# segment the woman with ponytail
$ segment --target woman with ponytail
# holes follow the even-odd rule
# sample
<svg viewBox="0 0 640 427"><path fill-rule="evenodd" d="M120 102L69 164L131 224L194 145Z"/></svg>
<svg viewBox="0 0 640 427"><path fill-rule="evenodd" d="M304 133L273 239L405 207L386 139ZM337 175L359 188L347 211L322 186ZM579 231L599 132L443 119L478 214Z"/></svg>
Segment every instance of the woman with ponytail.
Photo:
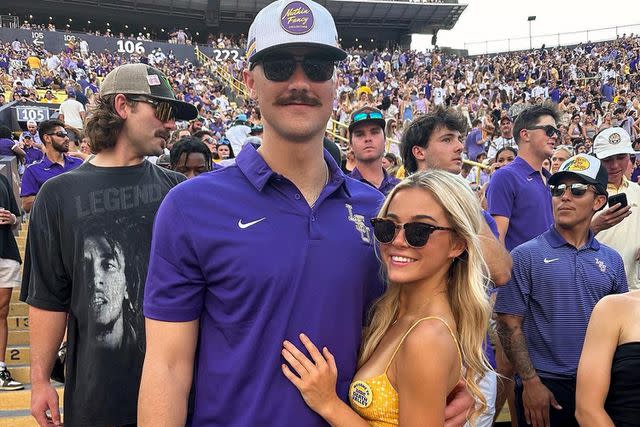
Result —
<svg viewBox="0 0 640 427"><path fill-rule="evenodd" d="M478 236L481 231L482 218L479 203L463 178L443 171L430 170L412 175L397 185L387 197L378 217L371 220L388 287L383 295L373 306L369 324L364 331L357 372L349 390L350 407L336 396L337 371L333 355L326 347L320 350L302 333L300 339L311 358L302 353L292 342L285 341L282 353L288 365L282 365L283 373L300 391L307 404L332 426L367 427L444 425L447 397L462 378L477 403L469 418L472 424L476 417L483 412L486 403L477 383L490 368L484 356L483 345L490 314L486 287L488 282L486 262L482 258Z"/></svg>

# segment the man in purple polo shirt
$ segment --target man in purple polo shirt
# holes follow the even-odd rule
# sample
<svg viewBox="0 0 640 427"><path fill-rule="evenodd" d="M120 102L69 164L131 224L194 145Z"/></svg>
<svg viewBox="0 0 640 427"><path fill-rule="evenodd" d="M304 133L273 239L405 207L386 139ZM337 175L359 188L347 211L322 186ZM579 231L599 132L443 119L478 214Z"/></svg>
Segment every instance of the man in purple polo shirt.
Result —
<svg viewBox="0 0 640 427"><path fill-rule="evenodd" d="M312 1L272 2L257 15L249 31L247 53L250 65L243 75L251 95L260 105L264 121L263 143L258 150L248 144L239 154L234 165L196 177L172 190L163 202L156 218L144 302L147 343L139 401L138 421L141 425L229 427L240 426L326 426L325 422L307 406L296 388L282 373L282 343L304 331L317 344L334 349L339 372L337 392L346 401L349 384L355 372L363 322L371 301L381 293L372 234L366 222L375 215L384 197L375 188L344 176L330 154L323 150L323 138L336 93L335 62L347 56L337 45L337 31L328 10ZM187 403L193 379L193 412L187 417ZM456 411L456 423L463 423L465 409Z"/></svg>
<svg viewBox="0 0 640 427"><path fill-rule="evenodd" d="M45 149L45 155L40 162L34 163L27 167L24 173L20 193L23 208L26 212L30 212L37 194L44 183L48 180L63 173L76 168L82 164L82 160L65 154L69 151L69 139L68 134L62 122L58 120L48 120L40 123L38 131L41 139L44 143Z"/></svg>
<svg viewBox="0 0 640 427"><path fill-rule="evenodd" d="M476 161L477 156L484 151L484 142L482 139L481 120L477 119L474 119L473 123L473 128L466 137L465 142L466 153L469 160Z"/></svg>
<svg viewBox="0 0 640 427"><path fill-rule="evenodd" d="M37 143L30 131L25 131L21 136L20 141L21 147L25 153L25 166L28 166L32 164L42 160L44 156L43 150L44 146L41 144Z"/></svg>
<svg viewBox="0 0 640 427"><path fill-rule="evenodd" d="M627 292L627 282L622 258L615 250L598 242L590 228L593 215L605 206L607 201L607 171L597 158L582 153L565 161L558 172L549 178L555 224L539 236L513 249L513 273L510 282L499 290L495 308L498 318L499 335L506 354L514 366L516 375L516 402L518 425L562 427L578 426L574 416L576 372L589 319L596 303L606 295Z"/></svg>
<svg viewBox="0 0 640 427"><path fill-rule="evenodd" d="M547 188L547 180L550 175L542 166L543 161L553 155L554 146L560 135L557 125L559 119L557 111L552 107L544 105L532 107L521 112L514 123L514 135L518 148L518 155L512 163L496 171L492 177L487 193L489 212L496 221L501 238L508 251L546 231L553 223L553 215L551 205L551 197Z"/></svg>
<svg viewBox="0 0 640 427"><path fill-rule="evenodd" d="M384 133L385 123L383 113L374 107L364 107L353 112L349 126L349 143L354 153L356 165L349 176L372 186L386 195L401 181L388 173L382 166L382 160L385 150L385 137Z"/></svg>

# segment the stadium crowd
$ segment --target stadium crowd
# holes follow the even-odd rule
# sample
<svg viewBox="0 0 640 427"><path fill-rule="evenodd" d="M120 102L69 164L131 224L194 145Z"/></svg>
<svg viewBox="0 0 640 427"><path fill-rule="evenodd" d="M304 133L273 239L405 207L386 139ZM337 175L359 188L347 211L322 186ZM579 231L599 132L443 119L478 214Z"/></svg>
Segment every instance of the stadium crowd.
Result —
<svg viewBox="0 0 640 427"><path fill-rule="evenodd" d="M469 57L429 51L338 49L328 36L319 41L332 59L277 60L248 46L249 58L217 64L260 96L264 104L231 91L223 77L207 65L177 60L171 51L155 50L145 55L96 52L80 42L55 53L17 40L0 44L0 106L10 101L60 104L58 119L34 123L18 135L0 127L0 154L16 156L22 166L22 207L32 214L22 296L37 312L31 324L34 346L51 349L62 336L67 319L57 313L70 311L71 379L81 386L65 395L71 425L81 425L94 416L106 425L134 423L137 408L121 408L102 391L96 392L106 403L98 411L81 396L83 387L96 391L89 367L76 363L83 350L101 355L96 363L110 366L118 348L133 348L131 359L114 358L142 374L139 418L151 425L164 416L185 419L191 376L165 396L157 395L168 374L161 366L181 351L206 374L223 381L220 409L203 402L211 386L195 379L193 419L217 418L228 424L263 414L255 408L241 415L230 394L244 379L228 360L218 360L222 374L213 372L203 357L223 345L246 370L257 351L284 356L283 370L250 380L265 395L271 382L287 399L277 420L287 426L287 411L322 426L302 402L333 425L388 425L427 413L403 392L444 394L429 419L465 420L468 407L480 426L489 426L508 400L514 426L604 425L602 419L633 426L640 403L635 397L632 411L625 402L636 390L629 365L615 365L624 356L640 362L640 329L622 327L638 320L639 298L632 291L640 289L640 157L640 37L630 34L605 42ZM255 205L275 216L275 202L302 209L297 217L268 218L278 226L264 232L267 239L292 238L285 255L295 258L302 252L298 236L287 236L287 228L307 230L318 239L326 230L319 219L338 215L326 200L344 182L345 193L339 196L351 229L357 229L357 244L309 249L323 261L298 271L258 244L263 257L249 270L232 254L221 254L217 247L250 245L231 234L224 221L232 217L242 231L267 219L246 217L246 207ZM288 144L263 143L263 108L272 113L289 101L318 106L296 92L284 100L270 92L267 83L315 84L326 107L308 132L324 137L325 161ZM297 302L277 287L284 281L294 281L307 305L319 296L301 287L306 278L313 284L332 283L323 298L334 292L356 307L328 322L336 328L344 321L345 342L330 337L332 327L287 306ZM93 284L88 292L71 289L69 282L87 280L85 270L105 268L97 259L107 250L113 270L149 250L152 258L135 258L145 269L141 274L122 267L123 280L138 284L113 295ZM413 364L421 338L457 361L442 372L431 366L428 374L442 374L440 388L429 389L405 378L425 374ZM234 277L241 288L267 280L274 289L234 294L231 288L214 297L242 312L216 318L217 302L204 301L202 287ZM117 208L105 200L115 191L124 205L129 177L112 167L139 168L132 172L144 185L157 185L152 204ZM273 345L254 325L272 319L288 335L289 320L304 334ZM342 344L356 354L364 308L380 295L358 360L338 356ZM41 383L33 405L34 416L43 425L47 408L57 421L57 401ZM376 239L390 283L386 291L373 289L378 262L362 244ZM48 229L62 240L78 223L87 228L86 242L50 247ZM42 261L50 257L85 266L61 284L50 278L64 273ZM8 191L0 220L7 230L18 224L21 213ZM139 372L144 344L139 335L146 263L150 262L143 310L148 320L145 371ZM199 328L214 328L227 323L229 336L204 340L198 355L193 354ZM212 45L228 48L246 44L247 36L209 36ZM98 341L87 346L82 324L95 313ZM337 271L362 288L356 297L339 289ZM124 92L113 76L119 71L141 87L140 92ZM0 390L21 388L0 361ZM153 148L148 133L132 124L142 119L156 123ZM433 288L416 286L410 294L393 284L427 282L434 276ZM295 125L270 114L271 133ZM119 213L100 225L88 220L111 209ZM217 236L194 239L198 230L215 224ZM180 402L174 414L166 414L161 402ZM203 252L221 256L215 266L198 256ZM350 400L353 411L334 400L337 380L339 397ZM112 298L126 307L124 316L108 306ZM142 241L130 242L135 226L146 232ZM211 171L217 171L168 191L179 182ZM171 35L176 43L189 43L180 29ZM230 201L222 208L213 194L217 191ZM123 395L135 400L138 388L127 387ZM423 261L422 275L405 267ZM447 286L464 296L446 299ZM144 168L122 161L127 155L141 162ZM438 231L453 231L459 239L446 239ZM315 348L320 336L334 347ZM150 221L158 213L152 245ZM408 402L398 413L398 393ZM370 401L380 391L388 402ZM137 220L125 225L129 208ZM288 379L305 399L296 399ZM408 304L409 294L425 303ZM21 281L14 275L6 281L13 286ZM447 394L455 397L444 413ZM170 88L158 88L165 75ZM290 45L273 46L289 54ZM41 331L53 324L49 339ZM242 343L245 332L256 342ZM484 280L494 282L485 295ZM180 174L151 167L151 162ZM268 309L255 305L265 297ZM464 377L469 393L457 383Z"/></svg>

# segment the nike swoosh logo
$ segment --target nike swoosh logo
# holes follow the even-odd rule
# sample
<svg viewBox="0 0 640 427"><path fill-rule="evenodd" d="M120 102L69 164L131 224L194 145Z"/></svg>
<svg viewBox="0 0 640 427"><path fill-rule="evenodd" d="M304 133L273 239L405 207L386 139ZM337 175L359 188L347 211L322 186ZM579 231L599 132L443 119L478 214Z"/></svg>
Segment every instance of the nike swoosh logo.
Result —
<svg viewBox="0 0 640 427"><path fill-rule="evenodd" d="M549 263L559 260L559 258L550 259L544 258L544 263L548 264Z"/></svg>
<svg viewBox="0 0 640 427"><path fill-rule="evenodd" d="M528 177L527 179L528 181L532 181L534 179L532 177Z"/></svg>
<svg viewBox="0 0 640 427"><path fill-rule="evenodd" d="M254 225L266 219L266 217L262 217L264 218L257 219L257 220L246 223L243 223L241 218L238 222L238 227L241 229L245 229Z"/></svg>

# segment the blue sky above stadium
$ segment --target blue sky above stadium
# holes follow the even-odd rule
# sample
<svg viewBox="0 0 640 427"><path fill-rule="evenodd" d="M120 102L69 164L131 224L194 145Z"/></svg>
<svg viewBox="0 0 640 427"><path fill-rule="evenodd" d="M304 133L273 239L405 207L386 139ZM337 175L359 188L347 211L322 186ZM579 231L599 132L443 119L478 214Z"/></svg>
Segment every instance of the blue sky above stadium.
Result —
<svg viewBox="0 0 640 427"><path fill-rule="evenodd" d="M438 32L438 45L447 47L468 49L471 54L499 51L529 49L529 28L527 17L532 15L536 16L536 20L532 22L533 48L540 47L543 43L550 47L558 44L558 33L579 32L574 34L561 34L559 38L562 45L587 41L586 30L619 26L618 33L640 33L640 18L636 13L638 5L637 0L618 0L611 2L540 0L532 2L501 0L472 0L460 2L469 4L453 30ZM589 31L589 40L595 41L615 38L616 32L615 27L608 30ZM431 36L413 36L412 47L421 50L431 47Z"/></svg>

